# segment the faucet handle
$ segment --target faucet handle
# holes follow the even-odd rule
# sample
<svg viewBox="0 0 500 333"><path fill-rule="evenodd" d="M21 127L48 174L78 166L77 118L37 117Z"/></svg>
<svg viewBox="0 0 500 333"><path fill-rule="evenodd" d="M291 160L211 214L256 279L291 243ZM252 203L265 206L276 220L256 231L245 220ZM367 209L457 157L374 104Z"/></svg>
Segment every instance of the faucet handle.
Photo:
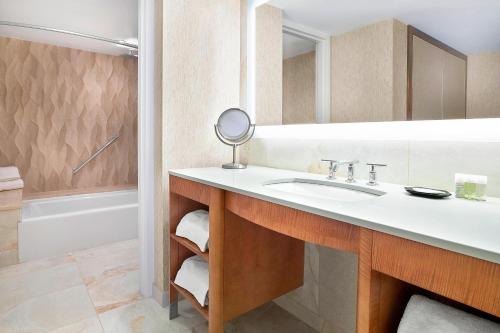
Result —
<svg viewBox="0 0 500 333"><path fill-rule="evenodd" d="M321 162L329 162L329 174L327 177L327 179L333 180L331 179L336 179L336 174L338 165L338 161L337 160L327 159L321 159Z"/></svg>
<svg viewBox="0 0 500 333"><path fill-rule="evenodd" d="M339 165L353 165L359 163L359 160L340 160L338 161L334 161Z"/></svg>
<svg viewBox="0 0 500 333"><path fill-rule="evenodd" d="M386 167L387 165L387 164L371 163L365 163L369 166L370 166L374 171L375 167Z"/></svg>
<svg viewBox="0 0 500 333"><path fill-rule="evenodd" d="M378 185L377 180L376 166L377 167L385 167L388 165L386 164L372 163L368 163L366 164L370 167L369 174L369 180L367 183L367 185L373 186Z"/></svg>

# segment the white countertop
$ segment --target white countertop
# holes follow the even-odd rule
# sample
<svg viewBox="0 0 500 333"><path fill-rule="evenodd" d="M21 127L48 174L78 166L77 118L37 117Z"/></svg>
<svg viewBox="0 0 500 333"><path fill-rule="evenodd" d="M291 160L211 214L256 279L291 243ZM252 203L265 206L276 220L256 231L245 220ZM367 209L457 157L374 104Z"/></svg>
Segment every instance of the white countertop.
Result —
<svg viewBox="0 0 500 333"><path fill-rule="evenodd" d="M412 196L406 193L403 185L383 183L373 188L386 192L385 195L355 202L340 202L328 199L308 197L274 190L263 185L266 182L282 179L295 178L326 180L324 175L261 167L250 166L243 170L228 170L220 168L200 168L173 170L169 174L233 192L264 200L363 227L431 245L500 264L500 199L490 198L485 202L472 201L450 197L446 199L430 199ZM366 181L359 179L356 185L365 186ZM343 182L345 179L340 178L331 182Z"/></svg>

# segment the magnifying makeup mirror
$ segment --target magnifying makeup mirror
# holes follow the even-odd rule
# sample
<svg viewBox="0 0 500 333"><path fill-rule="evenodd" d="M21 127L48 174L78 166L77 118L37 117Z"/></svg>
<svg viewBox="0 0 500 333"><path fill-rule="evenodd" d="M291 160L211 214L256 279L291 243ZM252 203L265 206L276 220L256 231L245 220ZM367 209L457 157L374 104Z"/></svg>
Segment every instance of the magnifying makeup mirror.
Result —
<svg viewBox="0 0 500 333"><path fill-rule="evenodd" d="M243 169L247 167L244 164L236 163L236 147L245 143L253 136L255 129L255 125L251 123L250 118L246 112L237 108L232 108L224 111L219 117L216 125L214 125L216 134L220 141L225 144L233 147L233 156L232 163L223 164L221 168L228 169Z"/></svg>

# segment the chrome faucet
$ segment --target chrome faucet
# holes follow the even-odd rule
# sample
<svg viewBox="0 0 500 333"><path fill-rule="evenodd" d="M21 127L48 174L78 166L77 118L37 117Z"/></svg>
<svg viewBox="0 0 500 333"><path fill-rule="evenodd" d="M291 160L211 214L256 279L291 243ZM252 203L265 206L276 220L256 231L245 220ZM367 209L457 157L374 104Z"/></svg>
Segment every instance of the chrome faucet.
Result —
<svg viewBox="0 0 500 333"><path fill-rule="evenodd" d="M328 179L333 180L331 179L336 179L336 173L338 169L338 166L343 165L348 165L348 176L346 180L347 183L352 183L356 182L354 178L354 164L356 164L360 161L356 160L346 161L341 161L326 159L322 159L321 161L330 163L329 170L329 174L327 178Z"/></svg>
<svg viewBox="0 0 500 333"><path fill-rule="evenodd" d="M354 164L356 164L360 162L357 160L353 160L351 161L347 161L343 164L347 164L348 166L348 176L346 180L347 183L353 183L357 181L354 178Z"/></svg>
<svg viewBox="0 0 500 333"><path fill-rule="evenodd" d="M327 159L323 159L320 161L325 162L329 162L329 173L327 177L327 179L331 180L336 179L336 174L338 167L338 162L335 160Z"/></svg>

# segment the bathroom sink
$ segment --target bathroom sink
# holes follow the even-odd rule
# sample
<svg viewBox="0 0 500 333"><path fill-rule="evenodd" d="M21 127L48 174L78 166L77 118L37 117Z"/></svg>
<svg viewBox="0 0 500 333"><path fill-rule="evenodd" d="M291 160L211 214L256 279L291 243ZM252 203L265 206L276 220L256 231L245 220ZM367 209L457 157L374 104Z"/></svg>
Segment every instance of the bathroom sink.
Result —
<svg viewBox="0 0 500 333"><path fill-rule="evenodd" d="M264 184L265 187L274 190L299 195L316 198L328 199L343 202L353 202L376 198L385 194L385 192L378 190L354 184L335 182L326 180L302 179L295 178L293 179L285 179L269 181Z"/></svg>

